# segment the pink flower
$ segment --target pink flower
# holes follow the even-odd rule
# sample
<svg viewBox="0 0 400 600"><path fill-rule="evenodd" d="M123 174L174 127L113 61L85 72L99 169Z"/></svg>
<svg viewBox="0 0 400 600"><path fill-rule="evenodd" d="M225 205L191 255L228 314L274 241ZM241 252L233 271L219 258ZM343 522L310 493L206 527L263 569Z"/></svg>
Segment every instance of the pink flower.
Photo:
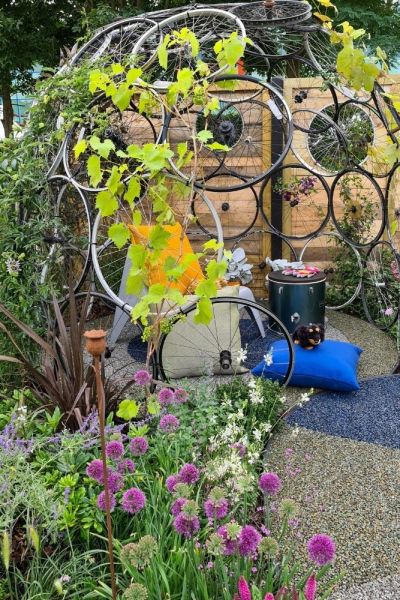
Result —
<svg viewBox="0 0 400 600"><path fill-rule="evenodd" d="M228 556L234 554L238 547L238 543L236 539L231 539L228 534L228 531L226 525L224 525L218 528L217 533L222 539L224 543L224 555Z"/></svg>
<svg viewBox="0 0 400 600"><path fill-rule="evenodd" d="M242 527L239 538L239 551L242 556L249 556L255 553L257 549L258 545L262 538L260 534L252 525L246 525Z"/></svg>
<svg viewBox="0 0 400 600"><path fill-rule="evenodd" d="M166 487L169 492L172 493L175 491L175 487L180 481L178 476L176 475L171 475L167 477L166 482Z"/></svg>
<svg viewBox="0 0 400 600"><path fill-rule="evenodd" d="M173 403L175 399L175 396L173 390L169 388L164 388L159 391L158 395L158 399L161 405L165 405Z"/></svg>
<svg viewBox="0 0 400 600"><path fill-rule="evenodd" d="M281 488L281 481L279 477L276 473L272 472L267 472L269 473L264 473L260 476L259 481L259 486L262 492L268 495L273 496L277 495Z"/></svg>
<svg viewBox="0 0 400 600"><path fill-rule="evenodd" d="M336 546L333 540L328 535L322 534L316 534L309 540L307 544L307 548L310 559L314 562L319 566L322 566L333 561L336 551Z"/></svg>
<svg viewBox="0 0 400 600"><path fill-rule="evenodd" d="M105 491L103 491L98 495L97 500L97 507L104 512L106 511L106 496ZM115 497L113 494L109 494L110 513L114 510L116 503Z"/></svg>
<svg viewBox="0 0 400 600"><path fill-rule="evenodd" d="M159 424L159 429L165 433L172 433L176 431L179 427L180 423L178 418L172 414L168 413L161 418Z"/></svg>
<svg viewBox="0 0 400 600"><path fill-rule="evenodd" d="M317 585L316 576L314 572L307 580L304 591L305 599L306 600L315 600L317 588Z"/></svg>
<svg viewBox="0 0 400 600"><path fill-rule="evenodd" d="M239 579L238 584L238 589L240 600L252 600L251 596L251 592L247 583L245 579L241 576Z"/></svg>
<svg viewBox="0 0 400 600"><path fill-rule="evenodd" d="M96 481L99 483L103 483L103 464L101 459L94 459L87 465L86 472L87 476Z"/></svg>
<svg viewBox="0 0 400 600"><path fill-rule="evenodd" d="M215 519L219 520L225 518L228 512L229 506L228 501L224 498L214 501L209 498L204 503L204 509L206 516L210 519Z"/></svg>
<svg viewBox="0 0 400 600"><path fill-rule="evenodd" d="M136 456L140 456L145 454L147 451L149 446L148 443L147 439L141 436L139 436L131 439L129 446L130 451L132 455Z"/></svg>
<svg viewBox="0 0 400 600"><path fill-rule="evenodd" d="M124 446L122 442L117 440L110 440L106 445L106 455L108 458L116 460L122 457L124 453Z"/></svg>
<svg viewBox="0 0 400 600"><path fill-rule="evenodd" d="M120 491L124 486L124 480L123 476L119 473L113 471L109 471L107 478L108 485L110 492L114 493Z"/></svg>
<svg viewBox="0 0 400 600"><path fill-rule="evenodd" d="M274 595L272 593L268 592L265 597L264 600L275 600Z"/></svg>
<svg viewBox="0 0 400 600"><path fill-rule="evenodd" d="M122 474L129 473L133 473L135 470L135 463L130 459L126 459L122 461L117 465L117 471Z"/></svg>
<svg viewBox="0 0 400 600"><path fill-rule="evenodd" d="M178 476L180 482L185 483L190 485L196 483L200 476L199 470L195 465L190 463L185 463L180 470Z"/></svg>
<svg viewBox="0 0 400 600"><path fill-rule="evenodd" d="M177 532L181 535L186 538L191 538L200 528L200 523L198 517L194 516L190 516L182 512L180 512L174 520L174 527Z"/></svg>
<svg viewBox="0 0 400 600"><path fill-rule="evenodd" d="M188 393L182 388L177 388L174 393L175 398L175 402L180 403L178 404L185 403L188 399Z"/></svg>
<svg viewBox="0 0 400 600"><path fill-rule="evenodd" d="M126 512L130 514L134 514L138 512L143 509L146 503L146 497L144 493L140 489L136 488L130 488L123 494L121 502L122 509Z"/></svg>
<svg viewBox="0 0 400 600"><path fill-rule="evenodd" d="M171 509L171 513L173 516L177 516L182 510L183 506L187 503L187 499L182 497L176 499L172 505Z"/></svg>
<svg viewBox="0 0 400 600"><path fill-rule="evenodd" d="M134 375L134 380L137 385L145 386L146 385L150 383L152 379L151 375L145 370L138 370Z"/></svg>

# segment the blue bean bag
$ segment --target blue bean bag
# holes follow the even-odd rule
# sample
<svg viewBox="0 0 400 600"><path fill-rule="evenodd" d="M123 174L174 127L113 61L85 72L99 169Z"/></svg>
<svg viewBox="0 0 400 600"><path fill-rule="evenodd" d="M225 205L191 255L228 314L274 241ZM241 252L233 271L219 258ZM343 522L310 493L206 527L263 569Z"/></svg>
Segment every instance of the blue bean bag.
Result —
<svg viewBox="0 0 400 600"><path fill-rule="evenodd" d="M312 350L307 350L295 344L295 361L293 374L288 385L311 388L309 387L345 392L350 392L360 389L357 379L357 368L362 349L352 344L340 341L326 340ZM272 362L269 366L264 360L251 370L253 375L275 380L282 380L287 368L289 357L288 343L282 340L273 344L269 351L272 355Z"/></svg>

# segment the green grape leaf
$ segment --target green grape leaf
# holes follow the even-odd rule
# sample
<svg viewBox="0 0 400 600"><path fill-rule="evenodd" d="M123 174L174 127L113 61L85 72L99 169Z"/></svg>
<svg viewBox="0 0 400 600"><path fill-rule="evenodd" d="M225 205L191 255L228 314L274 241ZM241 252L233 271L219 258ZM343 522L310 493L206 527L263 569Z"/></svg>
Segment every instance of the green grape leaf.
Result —
<svg viewBox="0 0 400 600"><path fill-rule="evenodd" d="M89 143L93 150L94 150L103 158L108 159L111 151L116 149L114 144L111 139L106 139L102 143L98 136L94 135L89 139Z"/></svg>
<svg viewBox="0 0 400 600"><path fill-rule="evenodd" d="M118 417L128 421L134 418L138 415L139 410L139 406L135 400L125 399L119 405L118 411L116 413Z"/></svg>
<svg viewBox="0 0 400 600"><path fill-rule="evenodd" d="M121 175L117 167L113 165L110 176L107 181L106 183L107 187L111 193L115 195L117 192L119 188L121 181Z"/></svg>
<svg viewBox="0 0 400 600"><path fill-rule="evenodd" d="M142 74L142 69L140 68L132 68L127 72L126 79L127 83L130 85L136 81Z"/></svg>
<svg viewBox="0 0 400 600"><path fill-rule="evenodd" d="M216 142L212 142L211 144L207 144L207 147L213 150L218 151L228 152L230 150L229 146L221 144L222 143Z"/></svg>
<svg viewBox="0 0 400 600"><path fill-rule="evenodd" d="M157 54L159 63L160 65L163 69L167 69L168 63L168 50L167 50L169 42L171 38L170 34L166 34L164 37L163 41L159 46L157 50Z"/></svg>
<svg viewBox="0 0 400 600"><path fill-rule="evenodd" d="M213 135L211 131L207 130L202 130L197 133L197 137L202 143L206 143L211 139L213 139Z"/></svg>
<svg viewBox="0 0 400 600"><path fill-rule="evenodd" d="M124 67L119 63L115 63L111 65L112 72L115 76L124 72Z"/></svg>
<svg viewBox="0 0 400 600"><path fill-rule="evenodd" d="M100 162L100 157L96 155L91 155L87 162L87 171L90 179L90 183L94 188L99 184L102 179L102 172Z"/></svg>
<svg viewBox="0 0 400 600"><path fill-rule="evenodd" d="M216 251L223 247L223 243L221 242L217 242L217 240L215 239L210 239L202 245L203 249L206 250L211 250Z"/></svg>
<svg viewBox="0 0 400 600"><path fill-rule="evenodd" d="M195 293L198 296L203 296L208 298L215 297L217 293L217 286L214 280L206 279L202 281L196 286Z"/></svg>
<svg viewBox="0 0 400 600"><path fill-rule="evenodd" d="M207 264L206 271L208 278L214 281L221 278L226 274L227 264L224 260L219 262L214 259Z"/></svg>
<svg viewBox="0 0 400 600"><path fill-rule="evenodd" d="M132 216L132 223L137 227L141 225L142 221L142 214L140 210L134 210Z"/></svg>
<svg viewBox="0 0 400 600"><path fill-rule="evenodd" d="M78 159L81 154L87 149L87 141L84 139L82 139L78 141L74 148L74 153L75 159Z"/></svg>
<svg viewBox="0 0 400 600"><path fill-rule="evenodd" d="M212 303L210 299L203 297L198 301L194 316L194 323L199 324L205 324L205 325L209 324L212 319L213 313Z"/></svg>
<svg viewBox="0 0 400 600"><path fill-rule="evenodd" d="M132 244L128 250L128 256L131 262L131 273L135 274L143 269L145 263L147 252L146 248L141 244Z"/></svg>
<svg viewBox="0 0 400 600"><path fill-rule="evenodd" d="M171 233L167 232L161 225L157 225L152 228L149 238L149 244L152 249L156 250L160 250L164 249L167 245L167 240L171 237Z"/></svg>
<svg viewBox="0 0 400 600"><path fill-rule="evenodd" d="M128 188L126 192L125 191L124 199L128 202L132 209L132 207L134 202L138 197L139 199L141 188L140 182L139 178L131 177L128 184Z"/></svg>
<svg viewBox="0 0 400 600"><path fill-rule="evenodd" d="M109 227L108 231L108 235L110 239L114 242L118 249L120 249L127 243L130 238L130 232L128 228L125 223L114 223Z"/></svg>
<svg viewBox="0 0 400 600"><path fill-rule="evenodd" d="M133 92L127 83L121 83L118 88L116 92L113 94L112 99L113 102L119 109L122 112L128 108L130 104L131 99Z"/></svg>
<svg viewBox="0 0 400 600"><path fill-rule="evenodd" d="M145 285L144 276L142 272L137 274L128 274L126 281L125 291L129 295L137 296L141 293Z"/></svg>
<svg viewBox="0 0 400 600"><path fill-rule="evenodd" d="M103 217L113 215L118 208L118 202L114 195L108 190L103 190L98 193L96 197L96 207L100 212Z"/></svg>
<svg viewBox="0 0 400 600"><path fill-rule="evenodd" d="M160 404L154 395L152 395L148 398L147 403L147 410L150 415L156 415L160 414L161 410L161 406Z"/></svg>

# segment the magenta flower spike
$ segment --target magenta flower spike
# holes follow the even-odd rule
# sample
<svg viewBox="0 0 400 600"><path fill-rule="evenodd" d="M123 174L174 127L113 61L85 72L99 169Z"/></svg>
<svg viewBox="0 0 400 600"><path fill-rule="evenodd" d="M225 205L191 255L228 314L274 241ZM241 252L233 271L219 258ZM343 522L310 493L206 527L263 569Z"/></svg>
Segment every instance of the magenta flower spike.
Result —
<svg viewBox="0 0 400 600"><path fill-rule="evenodd" d="M307 580L304 591L305 599L306 600L315 600L316 596L317 588L317 582L315 573L312 573L312 574Z"/></svg>
<svg viewBox="0 0 400 600"><path fill-rule="evenodd" d="M274 595L272 593L268 592L265 596L264 600L275 600Z"/></svg>
<svg viewBox="0 0 400 600"><path fill-rule="evenodd" d="M238 584L238 589L240 600L252 600L250 588L249 587L246 580L241 576L239 579Z"/></svg>

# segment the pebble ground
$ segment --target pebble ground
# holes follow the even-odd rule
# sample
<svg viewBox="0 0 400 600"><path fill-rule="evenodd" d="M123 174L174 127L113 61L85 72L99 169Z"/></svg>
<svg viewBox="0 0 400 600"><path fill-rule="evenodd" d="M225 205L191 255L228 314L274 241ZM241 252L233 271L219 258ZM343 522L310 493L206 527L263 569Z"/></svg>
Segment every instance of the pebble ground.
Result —
<svg viewBox="0 0 400 600"><path fill-rule="evenodd" d="M308 536L318 532L330 534L337 543L337 558L334 572L342 572L342 578L330 600L400 600L400 490L400 451L395 449L325 434L300 427L297 435L293 435L293 428L285 425L282 431L272 438L266 454L266 468L283 474L284 484L283 494L298 501L301 507L300 530L293 530L293 537L299 537L296 547L297 558L306 562L305 544L302 540L302 528ZM358 375L363 378L390 373L396 363L397 353L395 341L367 323L341 313L329 313L328 337L350 341L364 348ZM292 404L296 396L296 390L287 388L288 405ZM290 458L285 457L285 452L289 447L294 451ZM302 471L296 476L292 475L296 468Z"/></svg>

